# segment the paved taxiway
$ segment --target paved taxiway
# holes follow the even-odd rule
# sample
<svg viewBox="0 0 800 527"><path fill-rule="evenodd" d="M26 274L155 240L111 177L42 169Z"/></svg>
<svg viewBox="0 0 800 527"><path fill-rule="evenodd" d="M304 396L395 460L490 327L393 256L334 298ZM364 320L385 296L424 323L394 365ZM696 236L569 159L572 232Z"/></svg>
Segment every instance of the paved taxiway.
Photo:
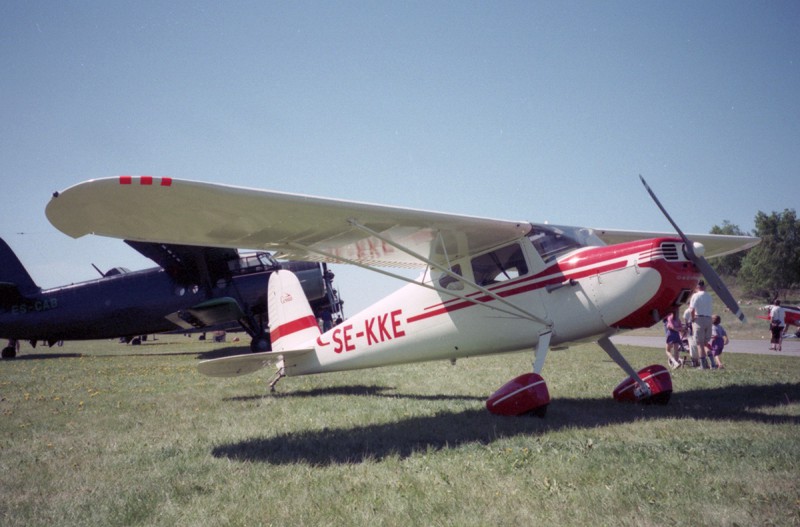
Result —
<svg viewBox="0 0 800 527"><path fill-rule="evenodd" d="M728 346L725 347L723 353L747 353L777 356L791 356L800 357L800 339L796 338L788 338L783 341L782 345L783 351L779 352L769 350L769 340L765 338L764 340L731 340ZM628 345L663 348L665 345L665 341L664 337L618 335L611 338L613 342L622 345Z"/></svg>

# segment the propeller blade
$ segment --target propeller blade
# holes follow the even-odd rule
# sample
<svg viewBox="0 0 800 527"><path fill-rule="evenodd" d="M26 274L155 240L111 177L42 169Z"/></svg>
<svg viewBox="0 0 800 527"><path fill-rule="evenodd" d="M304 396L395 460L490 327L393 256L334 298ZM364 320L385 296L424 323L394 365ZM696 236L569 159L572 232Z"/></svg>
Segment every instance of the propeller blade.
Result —
<svg viewBox="0 0 800 527"><path fill-rule="evenodd" d="M706 281L717 294L720 299L731 312L743 323L747 322L746 318L740 307L720 277L704 257L699 257L694 261L695 265L699 268Z"/></svg>
<svg viewBox="0 0 800 527"><path fill-rule="evenodd" d="M641 181L647 191L655 203L662 212L666 218L676 231L684 242L686 249L687 255L693 262L696 257L694 251L693 243L689 240L676 223L671 217L658 199L645 180L642 175L639 175Z"/></svg>
<svg viewBox="0 0 800 527"><path fill-rule="evenodd" d="M682 231L674 221L660 202L643 177L640 174L640 180L655 203L682 239L685 245L686 255L697 267L707 282L717 294L725 305L741 322L745 323L746 319L745 315L721 278L703 256L697 255L694 250L694 244Z"/></svg>

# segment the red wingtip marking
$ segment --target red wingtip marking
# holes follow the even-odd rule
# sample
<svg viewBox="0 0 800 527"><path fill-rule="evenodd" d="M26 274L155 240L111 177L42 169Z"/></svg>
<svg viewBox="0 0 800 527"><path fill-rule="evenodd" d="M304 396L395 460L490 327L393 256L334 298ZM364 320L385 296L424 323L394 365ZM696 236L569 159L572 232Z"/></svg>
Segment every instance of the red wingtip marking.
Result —
<svg viewBox="0 0 800 527"><path fill-rule="evenodd" d="M143 185L152 185L153 181L153 177L151 176L141 176L140 179L140 184Z"/></svg>
<svg viewBox="0 0 800 527"><path fill-rule="evenodd" d="M161 180L161 186L171 186L172 182L172 178L168 177L163 177Z"/></svg>
<svg viewBox="0 0 800 527"><path fill-rule="evenodd" d="M122 175L124 176L120 176L119 180L120 184L124 185L128 185L132 184L132 176Z"/></svg>

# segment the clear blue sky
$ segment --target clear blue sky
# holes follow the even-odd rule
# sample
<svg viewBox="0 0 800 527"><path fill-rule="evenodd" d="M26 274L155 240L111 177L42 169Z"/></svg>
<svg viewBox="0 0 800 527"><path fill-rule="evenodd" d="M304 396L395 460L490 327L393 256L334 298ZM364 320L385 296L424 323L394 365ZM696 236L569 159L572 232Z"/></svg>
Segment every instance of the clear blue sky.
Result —
<svg viewBox="0 0 800 527"><path fill-rule="evenodd" d="M70 239L51 226L43 214L51 193L87 179L127 174L167 176L500 218L626 229L670 230L637 179L642 173L686 232L705 232L726 220L751 231L755 213L797 208L800 150L800 1L606 2L188 2L0 2L0 178L2 201L0 235L16 250L39 286L49 287L96 277L91 262L103 269L119 265L137 269L153 265L120 241L97 238ZM350 313L394 287L365 276L369 271L337 269L338 281Z"/></svg>

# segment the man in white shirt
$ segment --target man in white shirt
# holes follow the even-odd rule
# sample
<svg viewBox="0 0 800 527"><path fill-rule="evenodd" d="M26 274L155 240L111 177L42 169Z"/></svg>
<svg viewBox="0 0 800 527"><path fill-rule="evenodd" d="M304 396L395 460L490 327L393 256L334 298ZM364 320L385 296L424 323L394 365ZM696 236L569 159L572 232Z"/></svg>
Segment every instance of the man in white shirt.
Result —
<svg viewBox="0 0 800 527"><path fill-rule="evenodd" d="M770 309L770 319L771 325L770 327L772 335L771 340L770 350L781 351L782 349L782 339L785 332L785 310L781 307L781 303L779 299L776 299Z"/></svg>
<svg viewBox="0 0 800 527"><path fill-rule="evenodd" d="M711 338L712 323L711 318L713 311L713 301L711 295L705 291L705 284L703 280L700 280L697 285L696 291L689 300L689 307L692 309L693 329L694 336L703 370L708 368L706 347Z"/></svg>
<svg viewBox="0 0 800 527"><path fill-rule="evenodd" d="M687 307L683 314L683 324L686 329L686 333L692 364L695 367L700 365L697 348L694 338L692 325L693 321L693 313L691 307Z"/></svg>

